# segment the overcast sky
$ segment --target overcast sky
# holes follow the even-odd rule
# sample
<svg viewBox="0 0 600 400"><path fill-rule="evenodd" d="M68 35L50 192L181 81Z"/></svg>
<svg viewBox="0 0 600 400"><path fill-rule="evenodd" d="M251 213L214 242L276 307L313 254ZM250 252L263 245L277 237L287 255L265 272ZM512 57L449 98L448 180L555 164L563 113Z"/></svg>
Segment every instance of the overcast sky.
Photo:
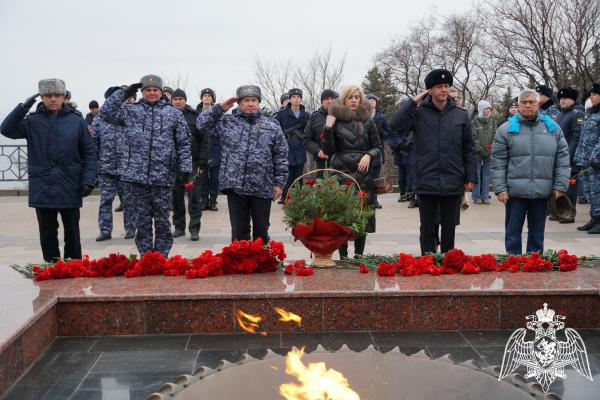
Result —
<svg viewBox="0 0 600 400"><path fill-rule="evenodd" d="M233 95L238 85L254 82L254 61L257 56L265 61L284 62L289 59L300 62L315 51L325 49L331 44L335 56L348 55L343 83L360 83L373 61L374 55L388 44L393 37L405 33L407 24L432 12L443 14L464 11L470 7L471 0L458 0L436 4L434 0L402 1L376 0L222 1L99 0L94 2L83 0L0 0L0 48L2 52L2 71L3 94L0 98L0 119L18 103L37 91L37 83L40 78L56 77L64 79L84 115L88 110L88 102L94 98L102 102L105 89L109 86L136 82L146 73L155 73L172 80L179 76L188 80L188 101L194 105L198 102L197 92L204 87L215 88L218 99Z"/></svg>

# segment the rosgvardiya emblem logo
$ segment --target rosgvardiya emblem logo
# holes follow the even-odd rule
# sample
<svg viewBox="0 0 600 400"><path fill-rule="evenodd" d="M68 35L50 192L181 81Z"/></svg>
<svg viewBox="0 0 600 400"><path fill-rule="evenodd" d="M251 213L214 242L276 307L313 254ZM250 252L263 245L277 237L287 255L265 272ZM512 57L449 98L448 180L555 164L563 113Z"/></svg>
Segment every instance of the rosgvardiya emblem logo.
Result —
<svg viewBox="0 0 600 400"><path fill-rule="evenodd" d="M507 343L505 348L499 380L511 374L518 368L524 366L528 369L524 376L525 380L534 377L546 393L556 377L567 379L564 368L570 365L583 376L593 382L585 345L578 332L570 328L565 329L564 316L556 315L554 310L548 308L548 303L543 303L543 309L537 310L536 315L530 315L526 317L526 327L536 335L532 341L525 341L527 331L524 327L514 331ZM558 340L556 336L556 332L564 329L566 341Z"/></svg>

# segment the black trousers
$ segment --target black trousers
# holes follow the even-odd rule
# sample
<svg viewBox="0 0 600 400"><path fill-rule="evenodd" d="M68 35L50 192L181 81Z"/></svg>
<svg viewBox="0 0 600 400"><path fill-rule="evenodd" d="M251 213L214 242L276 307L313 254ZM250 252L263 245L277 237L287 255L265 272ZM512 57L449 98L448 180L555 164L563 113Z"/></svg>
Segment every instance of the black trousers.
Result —
<svg viewBox="0 0 600 400"><path fill-rule="evenodd" d="M40 237L40 241L43 253L43 257L46 262L51 262L61 257L59 248L58 235L58 229L59 225L57 217L59 213L64 227L64 258L77 259L81 259L82 255L79 226L80 212L79 208L66 208L62 209L40 208L36 208Z"/></svg>
<svg viewBox="0 0 600 400"><path fill-rule="evenodd" d="M186 225L186 215L185 197L187 191L188 201L188 212L190 217L189 226L189 233L197 233L200 231L202 214L201 195L201 190L199 178L196 178L194 187L186 190L184 187L185 182L181 179L177 179L173 188L173 214L172 218L175 229L185 231Z"/></svg>
<svg viewBox="0 0 600 400"><path fill-rule="evenodd" d="M240 195L232 191L228 191L227 196L230 220L232 231L232 241L239 240L250 240L250 223L252 220L252 241L261 236L266 244L269 239L268 232L271 206L272 200L253 196Z"/></svg>
<svg viewBox="0 0 600 400"><path fill-rule="evenodd" d="M442 254L454 248L456 219L459 211L457 205L460 200L460 196L419 195L420 233L420 245L422 254L435 251L435 244L436 234L434 228L437 222L436 219L439 209L440 214L441 236L440 244Z"/></svg>

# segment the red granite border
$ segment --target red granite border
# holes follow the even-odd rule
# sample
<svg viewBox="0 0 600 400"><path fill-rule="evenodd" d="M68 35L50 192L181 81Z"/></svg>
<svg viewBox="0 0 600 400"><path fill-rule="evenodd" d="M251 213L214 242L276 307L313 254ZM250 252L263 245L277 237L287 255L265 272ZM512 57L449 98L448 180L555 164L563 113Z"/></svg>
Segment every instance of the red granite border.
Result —
<svg viewBox="0 0 600 400"><path fill-rule="evenodd" d="M35 320L30 322L30 326L22 332L9 343L4 348L0 353L0 395L2 395L29 367L47 348L57 335L57 328L56 307L53 306Z"/></svg>

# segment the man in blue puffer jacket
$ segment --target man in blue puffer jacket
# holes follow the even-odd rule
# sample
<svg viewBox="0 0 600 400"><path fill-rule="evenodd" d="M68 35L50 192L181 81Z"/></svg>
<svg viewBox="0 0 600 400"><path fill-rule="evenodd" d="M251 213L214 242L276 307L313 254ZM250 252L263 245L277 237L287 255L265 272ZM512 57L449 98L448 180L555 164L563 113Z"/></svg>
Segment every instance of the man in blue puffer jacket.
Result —
<svg viewBox="0 0 600 400"><path fill-rule="evenodd" d="M567 191L570 172L569 148L559 125L549 116L539 112L539 95L535 90L525 89L519 96L519 112L498 128L494 138L491 156L492 184L495 193L500 201L506 205L505 240L506 251L510 254L522 254L522 229L526 216L528 223L527 252L543 252L544 231L547 212L547 201L550 196L563 197Z"/></svg>
<svg viewBox="0 0 600 400"><path fill-rule="evenodd" d="M252 219L252 240L261 237L267 243L271 202L280 198L288 176L288 146L280 126L276 121L261 113L260 108L261 94L259 86L245 85L237 89L235 96L213 106L199 115L197 121L198 129L220 138L222 152L219 182L219 189L227 195L232 234L232 240L250 240L250 222ZM235 114L224 114L237 102L240 110Z"/></svg>
<svg viewBox="0 0 600 400"><path fill-rule="evenodd" d="M96 158L94 146L81 113L65 104L66 87L64 81L57 79L47 79L39 81L39 93L32 96L13 110L2 123L0 129L3 135L12 139L26 139L28 151L29 206L36 209L40 235L40 239L44 260L50 262L60 258L57 215L60 213L64 228L64 258L80 259L82 255L80 239L79 222L82 198L90 194L94 185L96 170ZM37 95L41 95L43 101L34 112L27 115L28 110L35 104Z"/></svg>
<svg viewBox="0 0 600 400"><path fill-rule="evenodd" d="M137 83L131 85L124 90L118 90L105 101L99 116L109 123L124 127L128 148L121 177L122 181L131 183L132 198L135 205L136 224L137 232L135 240L140 256L149 251L158 251L167 257L173 243L173 239L169 219L169 210L171 206L172 187L178 172L187 181L192 169L191 148L189 130L183 114L164 100L162 96L163 83L161 78L155 75L146 75ZM138 103L122 105L126 99L134 96L140 87L144 98ZM153 234L153 223L155 230Z"/></svg>
<svg viewBox="0 0 600 400"><path fill-rule="evenodd" d="M130 192L120 179L123 171L124 156L128 151L122 126L109 124L99 114L92 123L92 135L95 144L97 156L97 169L100 194L100 201L98 217L98 222L100 234L95 241L103 241L111 239L113 226L112 204L117 192L121 196L124 210L125 239L132 239L135 235L135 219L132 207L133 205ZM116 86L106 89L105 100L120 88Z"/></svg>

